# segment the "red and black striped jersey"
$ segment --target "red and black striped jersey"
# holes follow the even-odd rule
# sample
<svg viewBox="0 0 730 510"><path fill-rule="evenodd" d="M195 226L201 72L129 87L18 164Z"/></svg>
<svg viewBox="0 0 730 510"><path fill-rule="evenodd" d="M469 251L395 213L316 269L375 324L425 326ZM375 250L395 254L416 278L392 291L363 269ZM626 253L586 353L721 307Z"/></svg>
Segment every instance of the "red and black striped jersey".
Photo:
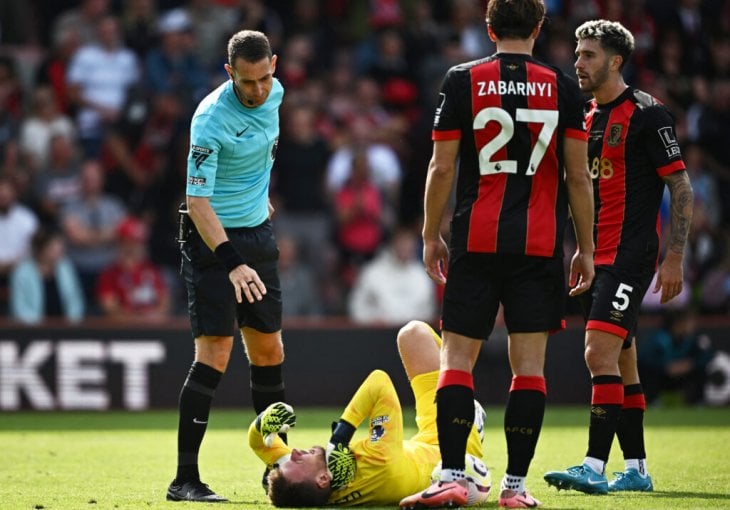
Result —
<svg viewBox="0 0 730 510"><path fill-rule="evenodd" d="M589 169L593 180L595 207L594 241L596 245L595 264L625 267L653 267L657 262L660 230L659 213L664 187L662 177L685 168L674 130L674 120L667 108L652 96L630 86L618 98L607 104L599 104L594 100L587 102L586 123L589 135L588 147Z"/></svg>
<svg viewBox="0 0 730 510"><path fill-rule="evenodd" d="M499 53L487 58L455 66L445 76L435 117L432 137L434 141L460 140L459 165L456 195L457 202L451 226L451 249L459 251L522 254L547 257L562 256L562 241L567 214L567 194L565 186L563 162L563 137L568 136L586 140L583 113L583 99L576 83L558 69L538 61L527 55Z"/></svg>

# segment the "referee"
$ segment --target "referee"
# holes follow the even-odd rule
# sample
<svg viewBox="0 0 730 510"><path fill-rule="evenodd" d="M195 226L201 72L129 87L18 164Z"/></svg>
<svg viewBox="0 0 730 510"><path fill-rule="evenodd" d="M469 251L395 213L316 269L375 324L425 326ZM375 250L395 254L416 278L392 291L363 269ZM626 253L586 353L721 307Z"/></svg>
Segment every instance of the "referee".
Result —
<svg viewBox="0 0 730 510"><path fill-rule="evenodd" d="M209 94L197 107L191 122L191 145L187 166L187 213L192 223L182 244L182 272L188 292L188 306L195 346L195 358L179 396L178 456L176 476L167 490L167 500L215 502L226 501L201 482L198 467L198 454L206 429L213 396L230 359L236 320L240 329L250 365L252 401L255 412L260 413L271 403L285 400L282 367L284 356L281 334L282 299L277 267L278 251L270 219L273 210L268 199L270 176L279 137L279 109L283 96L283 86L273 76L277 60L265 34L245 29L233 35L228 42L228 62L224 67L230 79Z"/></svg>

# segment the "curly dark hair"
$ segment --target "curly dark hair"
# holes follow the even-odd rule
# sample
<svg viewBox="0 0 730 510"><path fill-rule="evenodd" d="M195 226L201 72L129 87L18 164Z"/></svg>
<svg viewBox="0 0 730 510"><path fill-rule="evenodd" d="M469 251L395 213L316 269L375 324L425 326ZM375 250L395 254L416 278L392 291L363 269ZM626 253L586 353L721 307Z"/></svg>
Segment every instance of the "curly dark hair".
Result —
<svg viewBox="0 0 730 510"><path fill-rule="evenodd" d="M229 40L227 49L228 53L228 61L229 65L233 66L236 59L240 58L249 63L255 63L265 58L271 59L273 55L269 41L266 35L261 32L252 30L243 30L234 34Z"/></svg>
<svg viewBox="0 0 730 510"><path fill-rule="evenodd" d="M486 12L486 21L498 39L527 39L536 27L542 23L545 13L545 6L542 0L489 0Z"/></svg>
<svg viewBox="0 0 730 510"><path fill-rule="evenodd" d="M292 507L296 508L309 507L319 507L326 506L333 489L329 485L323 488L319 487L313 479L297 483L291 482L283 475L280 469L272 469L268 476L268 496L274 506L279 507Z"/></svg>
<svg viewBox="0 0 730 510"><path fill-rule="evenodd" d="M575 34L577 41L588 39L592 39L598 41L603 50L612 55L618 55L622 57L622 61L620 69L622 69L632 53L635 47L635 41L631 32L618 22L600 19L585 22L576 29Z"/></svg>

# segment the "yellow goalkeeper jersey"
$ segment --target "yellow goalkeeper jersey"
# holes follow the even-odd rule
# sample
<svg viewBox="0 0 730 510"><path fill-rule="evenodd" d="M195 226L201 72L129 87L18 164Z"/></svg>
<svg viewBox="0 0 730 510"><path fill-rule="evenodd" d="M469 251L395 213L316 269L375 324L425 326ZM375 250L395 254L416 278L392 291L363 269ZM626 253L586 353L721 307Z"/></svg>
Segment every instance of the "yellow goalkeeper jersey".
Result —
<svg viewBox="0 0 730 510"><path fill-rule="evenodd" d="M371 373L361 385L340 417L356 427L368 420L368 432L366 437L352 441L349 446L356 458L357 468L355 479L343 489L333 492L329 502L339 506L388 505L397 504L404 497L420 490L429 485L432 471L440 459L435 420L434 397L438 371L416 376L412 382L416 400L418 433L411 439L403 440L403 419L401 405L390 377L380 369ZM249 443L257 456L270 466L291 452L291 448L286 445L277 436L271 448L265 448L261 435L253 423L249 429ZM474 430L469 439L467 452L481 458L482 452L478 435Z"/></svg>

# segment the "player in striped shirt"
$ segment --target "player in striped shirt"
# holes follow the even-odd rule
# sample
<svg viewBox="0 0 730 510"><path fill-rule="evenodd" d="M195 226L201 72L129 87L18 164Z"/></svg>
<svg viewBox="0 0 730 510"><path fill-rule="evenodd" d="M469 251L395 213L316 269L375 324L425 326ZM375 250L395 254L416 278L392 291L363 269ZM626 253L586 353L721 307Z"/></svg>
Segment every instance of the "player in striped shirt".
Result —
<svg viewBox="0 0 730 510"><path fill-rule="evenodd" d="M463 505L464 452L473 397L472 369L482 345L491 333L499 305L503 304L505 321L509 334L509 357L513 375L504 421L509 459L499 498L499 505L514 508L538 506L539 502L525 491L525 480L539 435L545 407L546 385L543 371L548 332L561 329L564 316L565 281L562 258L562 242L569 205L572 212L579 248L571 263L571 294L578 294L588 289L593 278L592 197L586 165L587 157L581 94L575 82L556 68L535 60L531 53L546 11L542 0L491 0L487 7L487 30L497 49L496 55L455 66L448 71L442 86L432 136L434 144L426 185L423 235L425 268L433 280L445 286L442 316L444 347L437 399L440 448L443 461L441 481L401 502L402 507ZM451 225L451 239L448 248L440 233L441 220L456 176L457 159L456 206Z"/></svg>
<svg viewBox="0 0 730 510"><path fill-rule="evenodd" d="M581 90L594 94L587 106L586 122L589 139L588 155L595 200L596 275L591 291L580 296L586 322L585 358L592 378L592 391L588 449L583 463L565 470L545 473L545 481L561 489L573 489L584 492L604 494L610 491L652 491L653 483L647 472L643 430L643 417L646 405L638 374L634 336L640 305L656 271L660 244L660 224L659 211L665 186L669 188L671 225L664 258L658 269L654 293L661 292L661 302L666 303L681 292L683 283L683 255L692 216L693 194L674 129L674 119L666 107L655 98L626 84L620 74L634 47L633 35L618 22L594 19L577 28L576 70ZM623 450L626 468L609 483L604 472L615 433Z"/></svg>

